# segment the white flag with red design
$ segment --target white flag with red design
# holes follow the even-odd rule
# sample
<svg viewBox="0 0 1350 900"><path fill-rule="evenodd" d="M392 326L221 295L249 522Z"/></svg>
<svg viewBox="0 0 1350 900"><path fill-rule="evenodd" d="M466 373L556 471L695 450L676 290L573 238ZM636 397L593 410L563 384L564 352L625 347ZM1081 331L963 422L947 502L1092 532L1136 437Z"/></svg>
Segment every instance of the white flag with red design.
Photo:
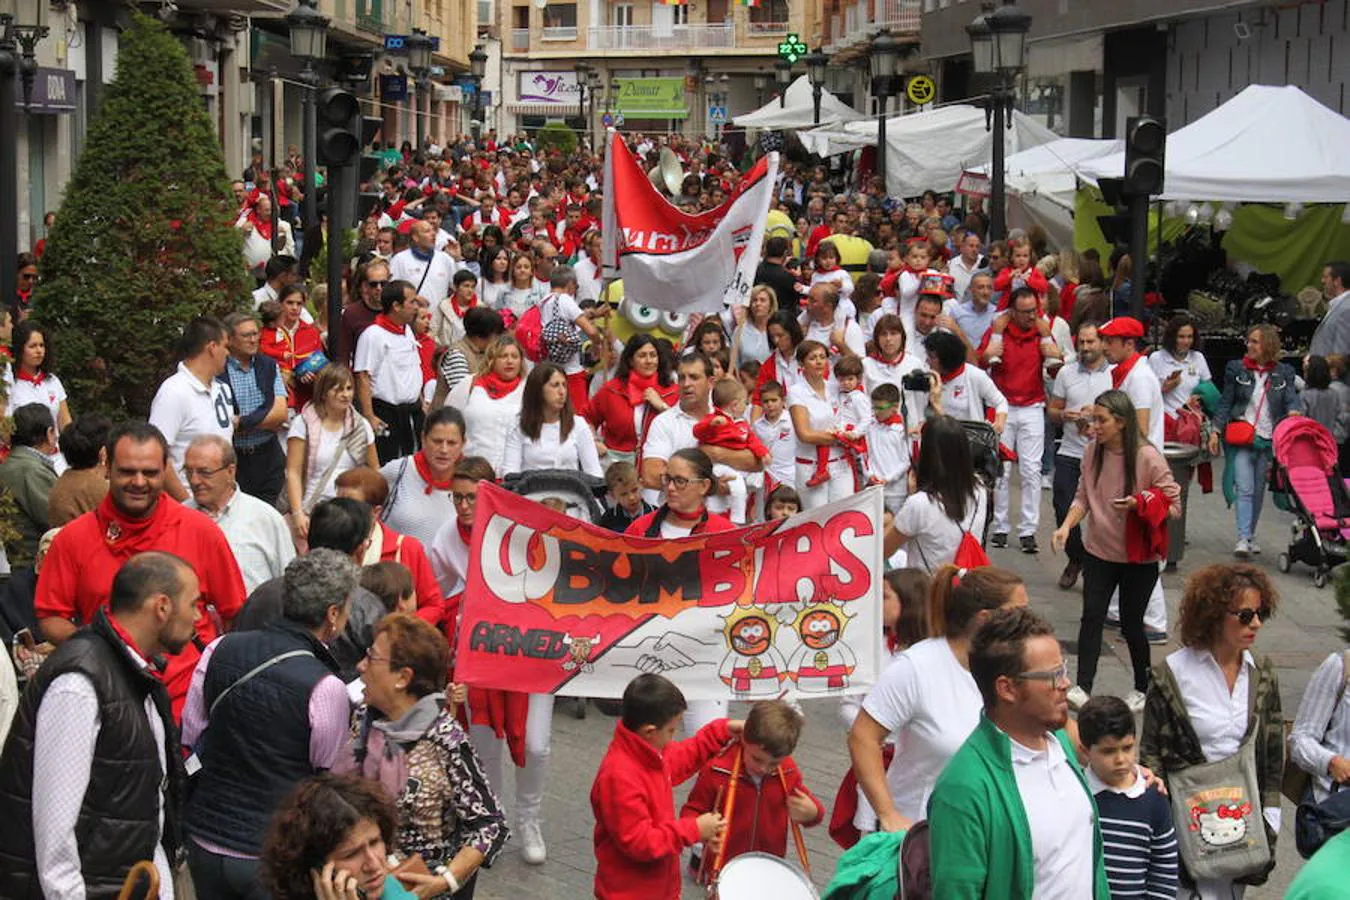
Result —
<svg viewBox="0 0 1350 900"><path fill-rule="evenodd" d="M622 278L624 297L653 308L680 313L718 313L727 306L746 304L761 255L765 226L779 167L776 151L760 159L743 178L733 195L717 209L691 215L676 208L657 191L619 134L611 131L605 166L602 269L606 279Z"/></svg>

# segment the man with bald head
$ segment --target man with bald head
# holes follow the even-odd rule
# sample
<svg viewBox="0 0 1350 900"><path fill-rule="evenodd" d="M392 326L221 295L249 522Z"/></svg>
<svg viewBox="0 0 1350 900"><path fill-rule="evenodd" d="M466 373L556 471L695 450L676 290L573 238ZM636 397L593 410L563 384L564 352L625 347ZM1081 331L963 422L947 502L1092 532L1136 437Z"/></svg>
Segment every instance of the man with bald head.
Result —
<svg viewBox="0 0 1350 900"><path fill-rule="evenodd" d="M271 505L240 490L237 483L237 457L232 444L217 436L203 436L194 440L186 449L184 469L192 497L184 505L200 511L215 522L227 539L243 578L246 592L250 594L261 584L280 576L295 553L288 526L279 512Z"/></svg>
<svg viewBox="0 0 1350 900"><path fill-rule="evenodd" d="M410 245L407 249L395 254L390 264L391 279L407 281L414 286L416 295L425 299L430 307L434 308L449 295L457 265L452 257L436 250L437 228L427 221L417 221L412 224L410 231Z"/></svg>

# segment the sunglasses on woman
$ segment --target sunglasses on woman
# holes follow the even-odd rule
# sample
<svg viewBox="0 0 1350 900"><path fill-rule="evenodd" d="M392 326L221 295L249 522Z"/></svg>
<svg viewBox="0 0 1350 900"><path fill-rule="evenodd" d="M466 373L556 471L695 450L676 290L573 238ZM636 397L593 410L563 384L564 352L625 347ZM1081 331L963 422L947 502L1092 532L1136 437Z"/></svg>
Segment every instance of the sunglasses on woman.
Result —
<svg viewBox="0 0 1350 900"><path fill-rule="evenodd" d="M1248 626L1252 623L1253 619L1258 617L1263 622L1268 621L1273 614L1272 608L1268 606L1262 606L1256 609L1250 608L1246 608L1238 610L1228 610L1229 614L1236 617L1243 626Z"/></svg>

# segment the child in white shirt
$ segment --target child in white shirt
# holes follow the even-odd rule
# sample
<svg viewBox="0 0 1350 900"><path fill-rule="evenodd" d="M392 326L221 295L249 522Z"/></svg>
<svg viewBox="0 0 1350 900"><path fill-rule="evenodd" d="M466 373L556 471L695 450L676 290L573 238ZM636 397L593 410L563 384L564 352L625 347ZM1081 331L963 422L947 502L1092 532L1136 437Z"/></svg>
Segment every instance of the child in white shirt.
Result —
<svg viewBox="0 0 1350 900"><path fill-rule="evenodd" d="M767 494L780 485L793 485L795 478L795 454L796 436L790 417L785 408L785 388L775 381L768 381L760 387L760 403L763 414L752 424L757 436L771 455L765 469Z"/></svg>
<svg viewBox="0 0 1350 900"><path fill-rule="evenodd" d="M862 385L863 367L861 360L855 357L845 356L837 361L834 367L834 374L839 387L838 425L840 432L840 440L846 452L853 460L855 471L855 487L860 486L862 482L858 475L865 472L865 435L873 419L870 401ZM818 469L823 470L827 468L831 447L822 445L818 450Z"/></svg>
<svg viewBox="0 0 1350 900"><path fill-rule="evenodd" d="M871 392L871 405L874 418L866 432L867 449L865 474L869 485L884 485L884 506L894 514L898 513L908 493L908 474L911 467L911 440L899 411L900 391L893 383L882 383Z"/></svg>

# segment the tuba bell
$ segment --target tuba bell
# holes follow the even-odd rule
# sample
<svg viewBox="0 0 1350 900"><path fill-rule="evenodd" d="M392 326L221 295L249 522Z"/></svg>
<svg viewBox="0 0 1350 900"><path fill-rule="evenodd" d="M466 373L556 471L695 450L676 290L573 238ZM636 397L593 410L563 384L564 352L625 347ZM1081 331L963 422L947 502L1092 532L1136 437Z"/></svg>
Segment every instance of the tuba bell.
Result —
<svg viewBox="0 0 1350 900"><path fill-rule="evenodd" d="M660 151L659 163L648 171L648 177L653 187L673 198L679 195L685 174L681 166L677 154L667 146L663 146Z"/></svg>

